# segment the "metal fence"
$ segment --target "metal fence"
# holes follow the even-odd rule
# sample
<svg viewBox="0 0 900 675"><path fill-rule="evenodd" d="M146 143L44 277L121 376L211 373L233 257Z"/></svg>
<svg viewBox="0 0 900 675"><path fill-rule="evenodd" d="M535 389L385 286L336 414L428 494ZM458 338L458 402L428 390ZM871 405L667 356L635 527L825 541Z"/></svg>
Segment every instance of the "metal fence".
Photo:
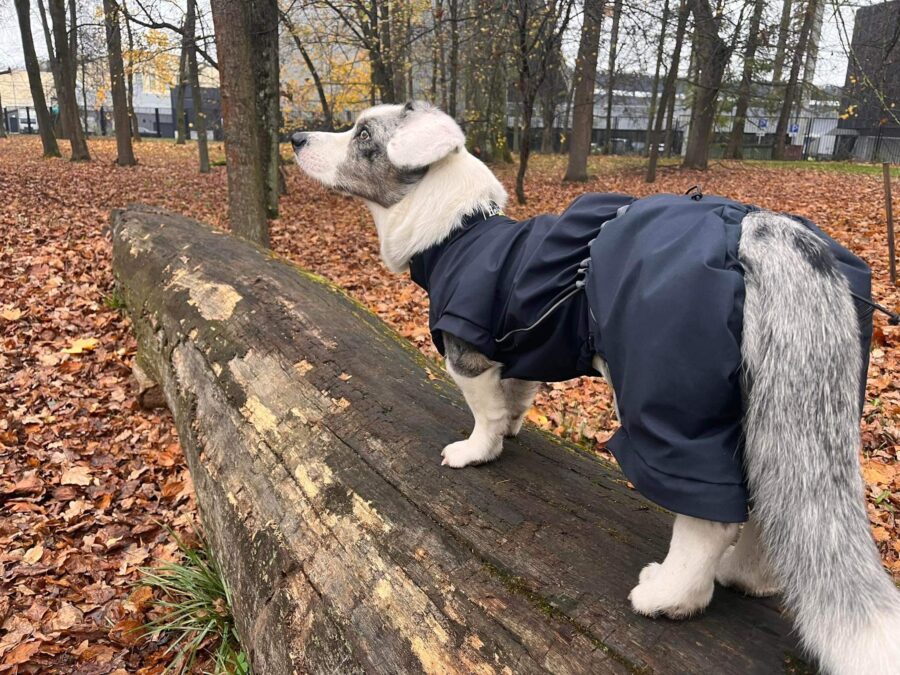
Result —
<svg viewBox="0 0 900 675"><path fill-rule="evenodd" d="M176 125L173 111L169 109L153 108L135 108L134 112L138 125L138 131L142 136L164 138L174 138L176 134ZM7 132L13 134L35 134L39 132L38 123L33 107L4 107L2 111L2 122ZM115 133L115 124L111 109L102 106L97 109L90 109L79 108L79 116L88 135L101 136L108 136ZM210 139L221 140L222 136L221 118L207 116L207 135ZM190 133L191 138L196 136L192 129L191 110L185 110L185 127ZM57 114L54 110L52 114L55 124Z"/></svg>

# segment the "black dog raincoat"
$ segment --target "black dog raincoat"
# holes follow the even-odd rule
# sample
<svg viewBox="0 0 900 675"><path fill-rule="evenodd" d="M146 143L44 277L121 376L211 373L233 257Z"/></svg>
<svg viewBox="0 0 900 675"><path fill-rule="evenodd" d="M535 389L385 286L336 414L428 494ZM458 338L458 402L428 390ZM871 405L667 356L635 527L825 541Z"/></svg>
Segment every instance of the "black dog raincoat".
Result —
<svg viewBox="0 0 900 675"><path fill-rule="evenodd" d="M434 343L443 355L443 331L469 342L486 356L503 364L502 377L541 381L560 381L583 375L597 375L591 364L595 353L607 360L622 422L608 445L628 478L644 496L675 512L715 521L736 522L746 520L748 497L742 468L740 376L744 281L737 254L743 216L756 208L719 197L660 195L638 200L622 194L588 194L578 198L562 215L542 215L519 223L501 214L472 216L445 241L413 257L410 263L411 276L430 296L430 326ZM856 295L870 298L870 272L867 265L803 218L796 218L827 243ZM864 380L872 331L871 309L858 303Z"/></svg>

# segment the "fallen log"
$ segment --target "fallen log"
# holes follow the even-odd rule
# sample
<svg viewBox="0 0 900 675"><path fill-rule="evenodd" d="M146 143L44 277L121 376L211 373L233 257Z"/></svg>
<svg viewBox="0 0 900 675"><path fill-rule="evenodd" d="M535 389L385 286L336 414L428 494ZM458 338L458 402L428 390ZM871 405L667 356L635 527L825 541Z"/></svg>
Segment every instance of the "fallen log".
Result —
<svg viewBox="0 0 900 675"><path fill-rule="evenodd" d="M499 462L458 471L440 467L440 448L468 433L471 421L460 395L441 370L337 288L265 251L191 220L154 208L138 206L113 213L114 266L139 343L138 364L161 386L176 423L193 478L207 538L231 589L239 633L257 674L378 672L383 673L756 673L797 672L797 646L776 602L751 599L720 588L706 614L689 621L648 620L631 613L626 597L644 563L664 558L672 518L633 492L616 468L577 448L530 428L510 443Z"/></svg>

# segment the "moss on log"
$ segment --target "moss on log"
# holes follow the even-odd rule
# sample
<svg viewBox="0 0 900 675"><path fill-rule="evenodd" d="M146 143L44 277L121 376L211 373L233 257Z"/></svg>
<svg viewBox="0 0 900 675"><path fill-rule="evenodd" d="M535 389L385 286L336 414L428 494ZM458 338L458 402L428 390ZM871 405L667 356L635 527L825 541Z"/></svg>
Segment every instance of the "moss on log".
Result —
<svg viewBox="0 0 900 675"><path fill-rule="evenodd" d="M291 673L773 673L791 670L796 646L775 602L749 599L721 588L704 616L685 622L646 619L631 613L626 597L644 563L664 557L672 519L630 490L616 468L534 430L526 430L494 464L457 471L440 467L440 448L468 433L471 418L454 386L403 340L340 290L260 249L189 219L149 207L137 206L113 213L114 265L138 339L141 367L162 386L190 466L207 535L232 591L239 632L257 674Z"/></svg>

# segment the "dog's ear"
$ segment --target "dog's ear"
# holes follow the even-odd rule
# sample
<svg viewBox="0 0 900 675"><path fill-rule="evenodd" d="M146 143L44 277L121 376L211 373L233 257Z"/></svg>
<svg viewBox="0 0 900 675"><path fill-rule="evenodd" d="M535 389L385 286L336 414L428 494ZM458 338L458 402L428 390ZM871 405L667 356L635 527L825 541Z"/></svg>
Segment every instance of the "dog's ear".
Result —
<svg viewBox="0 0 900 675"><path fill-rule="evenodd" d="M464 134L456 122L448 115L426 103L409 101L404 107L402 121L387 145L387 156L390 162L399 169L407 170L424 168L445 157L465 144Z"/></svg>

